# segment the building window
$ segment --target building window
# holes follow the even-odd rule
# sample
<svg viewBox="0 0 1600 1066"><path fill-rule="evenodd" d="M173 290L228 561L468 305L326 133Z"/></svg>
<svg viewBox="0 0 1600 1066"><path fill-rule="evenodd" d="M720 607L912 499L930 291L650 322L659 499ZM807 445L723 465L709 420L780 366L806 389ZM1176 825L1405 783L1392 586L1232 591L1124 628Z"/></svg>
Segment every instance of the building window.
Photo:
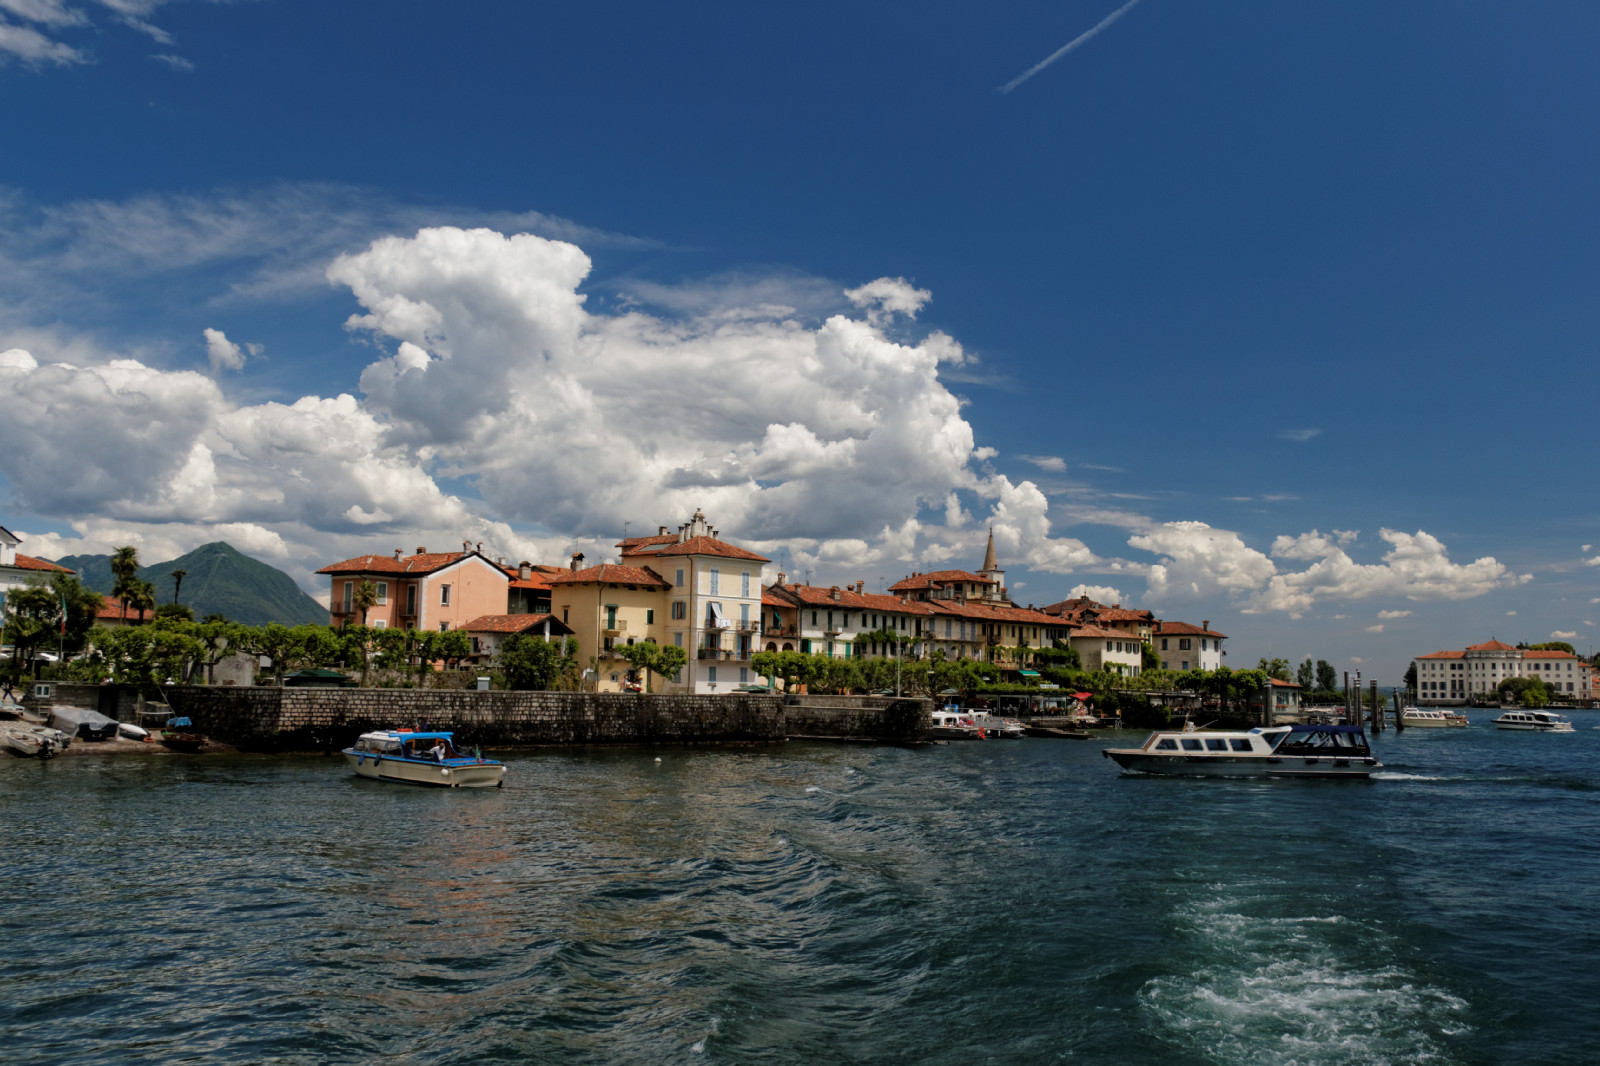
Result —
<svg viewBox="0 0 1600 1066"><path fill-rule="evenodd" d="M715 595L720 593L720 572L718 568L712 567L709 572L709 594Z"/></svg>
<svg viewBox="0 0 1600 1066"><path fill-rule="evenodd" d="M376 598L375 603L380 606L387 605L388 582L376 582Z"/></svg>
<svg viewBox="0 0 1600 1066"><path fill-rule="evenodd" d="M750 574L747 570L741 573L741 596L749 597L750 593Z"/></svg>
<svg viewBox="0 0 1600 1066"><path fill-rule="evenodd" d="M740 621L742 625L748 625L749 621L750 604L746 603L740 603Z"/></svg>
<svg viewBox="0 0 1600 1066"><path fill-rule="evenodd" d="M449 630L449 621L443 621L439 623L439 632L445 632Z"/></svg>
<svg viewBox="0 0 1600 1066"><path fill-rule="evenodd" d="M749 673L748 668L742 667L739 670L739 679L741 684L745 684L749 682Z"/></svg>
<svg viewBox="0 0 1600 1066"><path fill-rule="evenodd" d="M450 605L451 599L451 585L444 583L441 587L441 605L446 606Z"/></svg>
<svg viewBox="0 0 1600 1066"><path fill-rule="evenodd" d="M1181 662L1181 669L1185 671L1189 669L1189 662L1186 660Z"/></svg>
<svg viewBox="0 0 1600 1066"><path fill-rule="evenodd" d="M1161 650L1168 650L1168 640L1164 637L1161 642Z"/></svg>
<svg viewBox="0 0 1600 1066"><path fill-rule="evenodd" d="M680 648L682 648L684 644L684 634L682 631L674 632L675 645Z"/></svg>
<svg viewBox="0 0 1600 1066"><path fill-rule="evenodd" d="M714 666L708 668L708 683L715 684L717 680L717 668Z"/></svg>
<svg viewBox="0 0 1600 1066"><path fill-rule="evenodd" d="M646 626L654 624L654 609L647 609L646 614Z"/></svg>
<svg viewBox="0 0 1600 1066"><path fill-rule="evenodd" d="M406 607L406 614L414 616L416 613L416 585L412 584L407 586Z"/></svg>
<svg viewBox="0 0 1600 1066"><path fill-rule="evenodd" d="M682 620L686 618L686 601L674 601L671 606L671 618L674 620Z"/></svg>
<svg viewBox="0 0 1600 1066"><path fill-rule="evenodd" d="M375 629L386 629L387 625L387 619L375 619L373 625Z"/></svg>
<svg viewBox="0 0 1600 1066"><path fill-rule="evenodd" d="M1179 643L1179 650L1191 650L1191 640L1188 638L1180 638Z"/></svg>
<svg viewBox="0 0 1600 1066"><path fill-rule="evenodd" d="M685 572L682 568L676 569L676 576L675 585L681 588L684 584Z"/></svg>
<svg viewBox="0 0 1600 1066"><path fill-rule="evenodd" d="M344 613L350 613L353 609L353 593L355 583L347 581L344 586L342 605Z"/></svg>
<svg viewBox="0 0 1600 1066"><path fill-rule="evenodd" d="M569 621L569 607L562 607L562 618L563 624L567 624Z"/></svg>

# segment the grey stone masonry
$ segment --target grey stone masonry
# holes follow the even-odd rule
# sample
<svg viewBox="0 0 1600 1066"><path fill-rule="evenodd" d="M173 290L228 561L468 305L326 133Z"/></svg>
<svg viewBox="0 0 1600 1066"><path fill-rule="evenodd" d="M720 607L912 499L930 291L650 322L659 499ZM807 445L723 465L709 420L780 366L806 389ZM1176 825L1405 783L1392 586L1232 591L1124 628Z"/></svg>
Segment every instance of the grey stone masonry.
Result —
<svg viewBox="0 0 1600 1066"><path fill-rule="evenodd" d="M347 746L361 733L373 729L420 727L455 731L458 745L492 747L587 744L778 742L792 735L911 741L925 734L929 721L927 701L878 698L859 706L831 707L834 697L790 698L762 694L686 695L391 689L298 689L186 686L167 689L168 700L178 713L191 717L196 731L241 749L273 751L327 751Z"/></svg>

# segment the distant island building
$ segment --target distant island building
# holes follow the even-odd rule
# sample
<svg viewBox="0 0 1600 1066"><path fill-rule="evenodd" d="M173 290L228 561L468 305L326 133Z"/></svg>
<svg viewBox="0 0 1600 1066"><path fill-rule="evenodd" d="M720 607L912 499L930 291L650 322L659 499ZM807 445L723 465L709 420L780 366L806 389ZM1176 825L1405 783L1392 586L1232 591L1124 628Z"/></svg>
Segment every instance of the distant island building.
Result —
<svg viewBox="0 0 1600 1066"><path fill-rule="evenodd" d="M1487 699L1506 678L1539 678L1553 692L1572 699L1589 699L1593 684L1593 668L1584 659L1564 651L1523 649L1495 640L1460 650L1440 651L1415 658L1418 706L1462 705Z"/></svg>

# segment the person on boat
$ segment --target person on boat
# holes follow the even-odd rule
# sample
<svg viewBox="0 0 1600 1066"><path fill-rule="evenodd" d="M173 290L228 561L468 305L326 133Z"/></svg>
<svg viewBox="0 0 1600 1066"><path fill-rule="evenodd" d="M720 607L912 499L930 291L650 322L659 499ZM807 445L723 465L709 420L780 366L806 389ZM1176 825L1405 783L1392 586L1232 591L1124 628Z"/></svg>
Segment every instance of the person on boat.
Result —
<svg viewBox="0 0 1600 1066"><path fill-rule="evenodd" d="M437 741L433 748L429 749L429 755L439 762L443 762L445 758L446 750L442 741Z"/></svg>

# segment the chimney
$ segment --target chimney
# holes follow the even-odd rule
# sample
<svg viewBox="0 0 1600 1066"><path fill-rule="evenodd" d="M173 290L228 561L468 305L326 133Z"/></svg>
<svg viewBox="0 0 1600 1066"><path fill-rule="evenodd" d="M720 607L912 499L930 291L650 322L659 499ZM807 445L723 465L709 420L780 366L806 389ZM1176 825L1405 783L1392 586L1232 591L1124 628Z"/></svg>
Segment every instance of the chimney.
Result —
<svg viewBox="0 0 1600 1066"><path fill-rule="evenodd" d="M787 582L787 578L785 572L779 572L775 584L776 587L784 587Z"/></svg>
<svg viewBox="0 0 1600 1066"><path fill-rule="evenodd" d="M403 549L397 547L394 551L394 558L399 561L402 557Z"/></svg>
<svg viewBox="0 0 1600 1066"><path fill-rule="evenodd" d="M531 577L531 561L524 560L519 563L518 570L518 576L519 580L529 580Z"/></svg>
<svg viewBox="0 0 1600 1066"><path fill-rule="evenodd" d="M832 586L830 590L832 600L838 603L841 599L841 589L837 586Z"/></svg>
<svg viewBox="0 0 1600 1066"><path fill-rule="evenodd" d="M1209 631L1209 620L1203 620L1202 625L1203 630Z"/></svg>
<svg viewBox="0 0 1600 1066"><path fill-rule="evenodd" d="M667 526L663 525L658 527L658 536L663 536L668 535L669 530Z"/></svg>
<svg viewBox="0 0 1600 1066"><path fill-rule="evenodd" d="M462 543L462 549L463 553L471 551L471 542L468 540L464 540Z"/></svg>
<svg viewBox="0 0 1600 1066"><path fill-rule="evenodd" d="M585 556L580 552L576 552L571 556L570 569L573 572L577 572L580 568Z"/></svg>
<svg viewBox="0 0 1600 1066"><path fill-rule="evenodd" d="M475 550L481 554L483 546L482 542L476 542Z"/></svg>
<svg viewBox="0 0 1600 1066"><path fill-rule="evenodd" d="M425 546L417 546L415 554L420 555L426 554L427 550Z"/></svg>

